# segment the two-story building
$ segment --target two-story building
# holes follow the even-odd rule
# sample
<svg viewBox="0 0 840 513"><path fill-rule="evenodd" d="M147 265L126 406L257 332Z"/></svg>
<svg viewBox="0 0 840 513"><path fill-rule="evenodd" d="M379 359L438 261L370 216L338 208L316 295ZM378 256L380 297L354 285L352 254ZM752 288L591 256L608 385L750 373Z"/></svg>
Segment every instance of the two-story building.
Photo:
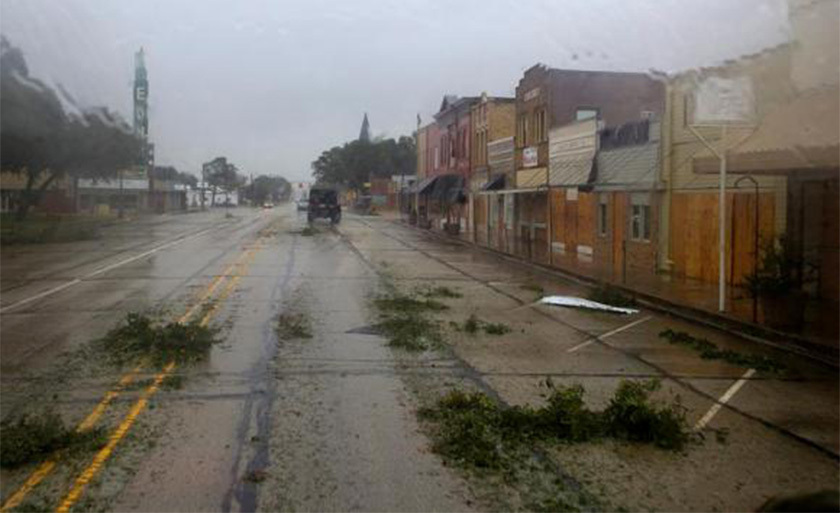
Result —
<svg viewBox="0 0 840 513"><path fill-rule="evenodd" d="M478 102L478 97L469 97L459 98L453 95L445 95L435 116L435 121L421 130L425 139L425 178L420 180L408 193L416 195L416 205L418 224L424 227L446 230L451 233L461 233L468 232L470 216L468 205L468 188L471 171L471 110L473 105Z"/></svg>
<svg viewBox="0 0 840 513"><path fill-rule="evenodd" d="M594 212L594 199L589 193L581 190L586 188L597 150L597 131L605 125L614 126L634 121L657 119L664 111L664 85L662 81L643 73L570 70L556 69L537 64L526 71L516 89L516 125L514 163L516 175L511 206L505 208L514 212L515 239L514 252L525 258L547 264L554 264L554 255L580 254L584 260L592 255L592 244L579 244L576 237L579 207L583 205L583 212ZM554 244L556 236L564 238Z"/></svg>
<svg viewBox="0 0 840 513"><path fill-rule="evenodd" d="M481 99L471 107L471 156L472 166L469 184L469 211L472 218L466 238L486 246L492 240L497 250L499 240L498 205L496 196L488 195L487 191L504 188L506 181L512 184L513 170L513 138L515 119L515 97L491 97L482 92Z"/></svg>

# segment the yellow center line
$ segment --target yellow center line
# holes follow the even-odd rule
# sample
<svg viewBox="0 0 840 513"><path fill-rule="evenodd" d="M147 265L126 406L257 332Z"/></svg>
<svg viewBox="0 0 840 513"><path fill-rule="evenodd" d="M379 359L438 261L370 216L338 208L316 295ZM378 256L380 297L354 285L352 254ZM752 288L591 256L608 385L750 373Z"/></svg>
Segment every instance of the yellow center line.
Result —
<svg viewBox="0 0 840 513"><path fill-rule="evenodd" d="M56 510L57 513L67 513L84 492L86 487L99 471L110 456L120 441L130 429L138 416L147 405L149 400L158 390L161 383L176 367L176 363L172 361L155 377L154 381L143 393L120 424L111 434L108 442L95 456L92 462L79 476ZM233 290L243 274L246 272L248 264L252 261L258 247L254 246L246 252L247 257L243 258L242 266L239 273L233 276L219 296L219 301L223 301ZM201 320L199 325L203 326L208 323L218 308L218 302L212 306Z"/></svg>
<svg viewBox="0 0 840 513"><path fill-rule="evenodd" d="M134 404L129 412L117 428L111 434L107 443L95 456L92 462L75 481L71 489L56 510L58 512L67 512L82 494L86 486L99 470L111 454L119 442L123 438L135 421L137 417L147 405L150 397L156 393L161 383L174 368L176 363L170 362L160 373L156 375L152 384L146 388L138 401Z"/></svg>
<svg viewBox="0 0 840 513"><path fill-rule="evenodd" d="M115 387L107 392L103 398L95 407L87 417L77 426L76 431L81 432L90 429L102 415L108 406L137 375L142 368L142 364L137 366L121 378ZM57 464L57 459L53 457L44 462L36 468L23 484L6 502L0 509L0 512L5 512L16 507L21 503L31 490L35 487L52 472Z"/></svg>
<svg viewBox="0 0 840 513"><path fill-rule="evenodd" d="M126 386L134 380L144 365L140 364L122 377L114 388L106 392L102 399L91 412L76 428L77 432L85 431L93 427L106 410L110 403L120 395ZM53 456L38 466L20 487L0 508L0 513L4 513L20 505L27 495L33 489L54 470L57 464L57 459ZM234 268L248 257L250 250L241 253L237 259L226 267L220 275L216 276L204 290L196 303L183 315L176 321L180 323L186 322L204 302L207 298L211 296L222 282L229 277ZM205 316L201 323L205 324L209 317Z"/></svg>

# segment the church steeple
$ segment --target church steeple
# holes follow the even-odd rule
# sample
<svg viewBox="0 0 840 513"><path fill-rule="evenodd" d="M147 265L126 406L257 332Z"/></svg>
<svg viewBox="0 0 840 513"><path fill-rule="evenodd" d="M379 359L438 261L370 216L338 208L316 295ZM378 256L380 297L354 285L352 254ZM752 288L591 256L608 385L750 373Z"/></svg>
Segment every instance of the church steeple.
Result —
<svg viewBox="0 0 840 513"><path fill-rule="evenodd" d="M367 113L365 113L361 127L359 138L360 141L369 142L371 141L370 132L369 122L368 120Z"/></svg>

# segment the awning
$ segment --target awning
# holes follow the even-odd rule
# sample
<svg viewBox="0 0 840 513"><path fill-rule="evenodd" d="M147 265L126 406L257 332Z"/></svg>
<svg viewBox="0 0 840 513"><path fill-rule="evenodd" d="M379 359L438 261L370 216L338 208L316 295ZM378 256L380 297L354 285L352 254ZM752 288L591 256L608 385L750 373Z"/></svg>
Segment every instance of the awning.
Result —
<svg viewBox="0 0 840 513"><path fill-rule="evenodd" d="M586 185L591 181L595 157L598 145L598 122L595 118L570 123L553 129L549 132L548 159L549 163L548 178L548 185L555 186L571 187Z"/></svg>
<svg viewBox="0 0 840 513"><path fill-rule="evenodd" d="M456 174L445 174L438 176L431 191L430 195L431 199L451 204L463 201L466 197L464 190L464 179L462 175Z"/></svg>
<svg viewBox="0 0 840 513"><path fill-rule="evenodd" d="M595 151L591 150L574 155L570 155L560 158L550 159L549 166L548 183L552 186L580 186L588 184L593 174L593 168L595 156Z"/></svg>
<svg viewBox="0 0 840 513"><path fill-rule="evenodd" d="M437 179L439 175L427 177L409 187L407 191L408 194L424 194L428 192L431 188L434 183Z"/></svg>
<svg viewBox="0 0 840 513"><path fill-rule="evenodd" d="M595 190L601 191L620 190L649 190L656 187L660 162L660 148L659 141L649 143L624 146L599 152L596 158L596 177L593 185Z"/></svg>
<svg viewBox="0 0 840 513"><path fill-rule="evenodd" d="M836 168L840 165L840 131L837 114L840 109L840 91L835 87L803 94L774 110L764 117L754 132L741 144L727 153L727 172L769 173L789 172L794 170ZM693 170L698 173L719 173L720 160L714 155L693 159Z"/></svg>
<svg viewBox="0 0 840 513"><path fill-rule="evenodd" d="M483 191L494 191L504 189L506 181L506 175L501 174L492 178L480 188Z"/></svg>

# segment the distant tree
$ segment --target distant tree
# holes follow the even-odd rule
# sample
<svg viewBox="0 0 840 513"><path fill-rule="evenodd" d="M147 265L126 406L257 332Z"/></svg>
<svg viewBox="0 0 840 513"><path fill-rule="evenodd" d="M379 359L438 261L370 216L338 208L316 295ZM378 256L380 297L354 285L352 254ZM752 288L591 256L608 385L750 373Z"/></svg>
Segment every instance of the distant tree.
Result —
<svg viewBox="0 0 840 513"><path fill-rule="evenodd" d="M26 182L18 209L18 218L24 218L32 206L36 204L46 189L58 179L68 176L75 178L107 178L116 176L118 171L135 163L142 149L142 142L133 135L129 126L117 115L102 107L80 112L71 117L66 114L56 93L41 81L30 77L22 52L1 37L0 45L0 166L3 170L25 176Z"/></svg>
<svg viewBox="0 0 840 513"><path fill-rule="evenodd" d="M291 189L290 185L286 179L280 176L258 175L248 187L242 189L244 196L254 204L259 205L263 204L269 201L276 203L288 197Z"/></svg>
<svg viewBox="0 0 840 513"><path fill-rule="evenodd" d="M169 181L190 186L191 187L196 187L198 183L198 180L196 176L190 173L178 171L174 166L154 166L149 172L149 177L156 180Z"/></svg>
<svg viewBox="0 0 840 513"><path fill-rule="evenodd" d="M398 139L379 139L372 141L355 140L323 152L312 164L313 175L318 182L324 183L345 185L352 188L359 188L373 177L387 177L394 174L414 175L416 171L416 147L413 137L403 136Z"/></svg>
<svg viewBox="0 0 840 513"><path fill-rule="evenodd" d="M192 188L196 188L198 184L198 178L194 175L190 173L184 172L179 172L177 182L182 184L187 185Z"/></svg>
<svg viewBox="0 0 840 513"><path fill-rule="evenodd" d="M206 180L211 189L211 206L215 206L215 198L219 191L224 191L229 193L239 189L244 186L247 180L244 176L238 173L237 167L233 164L228 162L225 157L218 157L206 165L207 171Z"/></svg>
<svg viewBox="0 0 840 513"><path fill-rule="evenodd" d="M323 152L312 164L313 174L318 182L325 183L346 184L348 172L343 153L343 148L337 146Z"/></svg>

